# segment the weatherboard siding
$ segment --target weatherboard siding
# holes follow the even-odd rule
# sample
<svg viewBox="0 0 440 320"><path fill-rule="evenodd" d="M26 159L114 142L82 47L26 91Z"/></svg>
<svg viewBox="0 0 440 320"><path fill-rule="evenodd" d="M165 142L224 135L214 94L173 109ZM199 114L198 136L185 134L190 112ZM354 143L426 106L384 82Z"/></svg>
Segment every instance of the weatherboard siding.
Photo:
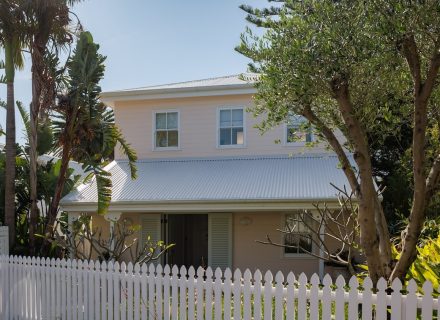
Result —
<svg viewBox="0 0 440 320"><path fill-rule="evenodd" d="M278 144L274 141L284 141L284 124L272 129L262 135L255 125L261 122L261 119L255 119L251 113L246 113L245 123L246 127L246 145L242 148L218 148L217 141L217 112L220 107L242 107L247 108L252 106L252 95L237 95L235 96L205 97L170 99L116 102L114 109L116 123L121 129L126 139L136 150L139 159L189 157L233 156L250 155L310 153L315 152L319 153L325 151L323 147L307 148L303 146L286 146L282 143ZM180 150L167 151L163 150L154 150L153 143L153 115L155 111L163 111L166 110L178 110L180 114ZM126 159L117 147L115 155L117 159Z"/></svg>

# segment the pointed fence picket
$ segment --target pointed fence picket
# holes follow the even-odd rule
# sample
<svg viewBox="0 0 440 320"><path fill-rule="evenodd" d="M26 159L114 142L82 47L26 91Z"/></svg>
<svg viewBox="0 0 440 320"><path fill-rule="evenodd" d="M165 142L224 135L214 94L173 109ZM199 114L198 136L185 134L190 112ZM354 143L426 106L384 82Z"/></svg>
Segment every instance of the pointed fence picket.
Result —
<svg viewBox="0 0 440 320"><path fill-rule="evenodd" d="M257 320L344 319L395 319L414 320L419 318L424 320L439 319L439 308L438 291L427 281L420 290L414 280L410 280L405 287L398 279L389 284L381 278L374 290L372 280L366 277L361 283L354 277L347 282L339 276L334 283L328 274L321 281L316 274L309 279L302 273L297 279L292 272L286 276L279 272L274 276L269 270L264 276L257 270L253 275L249 269L243 273L239 270L226 269L224 273L218 268L214 271L210 268L198 269L173 266L147 265L103 262L0 256L0 319L56 319L77 320L81 319L120 320L194 320L253 319Z"/></svg>

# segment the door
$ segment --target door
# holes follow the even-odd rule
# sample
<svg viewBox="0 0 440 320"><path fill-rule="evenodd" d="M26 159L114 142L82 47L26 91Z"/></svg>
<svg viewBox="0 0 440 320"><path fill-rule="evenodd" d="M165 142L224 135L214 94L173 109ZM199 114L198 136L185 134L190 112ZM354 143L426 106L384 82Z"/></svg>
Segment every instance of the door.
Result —
<svg viewBox="0 0 440 320"><path fill-rule="evenodd" d="M167 263L171 265L184 266L188 268L191 266L195 267L196 269L200 266L205 268L208 264L208 214L171 214L167 216L167 231L168 236L167 243L176 245L168 251L168 255Z"/></svg>

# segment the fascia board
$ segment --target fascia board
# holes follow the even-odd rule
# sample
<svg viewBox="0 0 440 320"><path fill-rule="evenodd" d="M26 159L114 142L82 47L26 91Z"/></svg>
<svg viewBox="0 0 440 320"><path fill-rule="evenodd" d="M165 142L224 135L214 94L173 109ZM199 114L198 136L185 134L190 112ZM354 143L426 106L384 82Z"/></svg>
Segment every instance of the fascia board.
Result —
<svg viewBox="0 0 440 320"><path fill-rule="evenodd" d="M200 87L184 88L160 89L133 90L129 91L121 91L105 92L101 94L101 100L105 103L110 103L117 101L148 100L194 97L219 96L228 95L236 95L255 94L257 91L253 85L245 84L236 85Z"/></svg>

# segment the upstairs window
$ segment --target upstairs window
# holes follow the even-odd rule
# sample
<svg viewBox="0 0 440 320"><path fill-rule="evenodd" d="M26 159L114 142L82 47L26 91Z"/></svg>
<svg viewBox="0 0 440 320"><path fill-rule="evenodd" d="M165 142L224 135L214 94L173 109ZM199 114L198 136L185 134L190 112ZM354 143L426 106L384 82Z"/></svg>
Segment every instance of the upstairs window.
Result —
<svg viewBox="0 0 440 320"><path fill-rule="evenodd" d="M219 146L244 146L244 112L243 108L229 108L227 109L221 109L219 112Z"/></svg>
<svg viewBox="0 0 440 320"><path fill-rule="evenodd" d="M286 233L284 233L284 244L288 247L284 247L284 255L289 256L300 254L305 254L313 251L313 243L312 239L313 234L312 229L316 223L312 217L307 212L302 210L303 211L298 211L285 215L285 225L284 229Z"/></svg>
<svg viewBox="0 0 440 320"><path fill-rule="evenodd" d="M154 120L155 127L154 139L155 139L155 149L170 148L179 148L179 114L176 110L171 112L155 112L155 122Z"/></svg>
<svg viewBox="0 0 440 320"><path fill-rule="evenodd" d="M287 120L286 125L286 144L305 143L313 141L311 130L307 125L308 123L307 119L302 116L296 115L290 115Z"/></svg>

